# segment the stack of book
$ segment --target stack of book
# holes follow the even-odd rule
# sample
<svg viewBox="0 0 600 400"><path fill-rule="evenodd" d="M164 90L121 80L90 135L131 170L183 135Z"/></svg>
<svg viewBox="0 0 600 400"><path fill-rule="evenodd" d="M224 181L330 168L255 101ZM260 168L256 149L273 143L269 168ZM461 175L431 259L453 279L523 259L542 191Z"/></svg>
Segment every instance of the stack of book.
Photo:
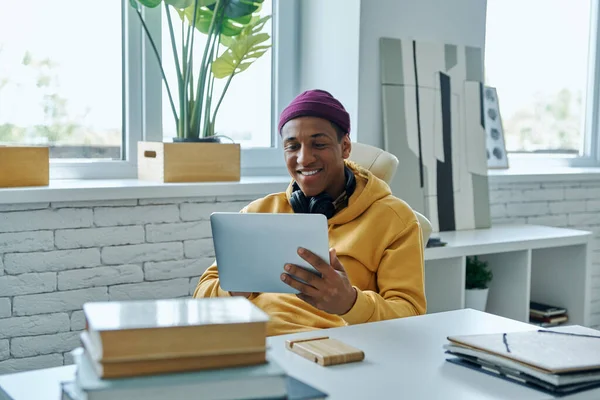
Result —
<svg viewBox="0 0 600 400"><path fill-rule="evenodd" d="M269 318L264 312L242 297L206 299L183 299L86 303L83 307L87 327L81 334L81 347L72 352L77 369L75 381L62 383L62 399L76 400L119 399L133 399L196 398L200 392L205 399L284 398L292 391L300 391L303 397L307 392L316 395L308 398L324 397L323 393L289 377L277 363L266 356L266 325Z"/></svg>
<svg viewBox="0 0 600 400"><path fill-rule="evenodd" d="M453 336L448 337L449 343L444 346L446 353L452 355L447 361L547 393L560 396L600 387L600 331L582 327L573 326L566 330L556 331L541 329L533 331L473 335Z"/></svg>
<svg viewBox="0 0 600 400"><path fill-rule="evenodd" d="M530 302L530 323L542 327L555 327L568 321L567 309L552 305L536 302Z"/></svg>

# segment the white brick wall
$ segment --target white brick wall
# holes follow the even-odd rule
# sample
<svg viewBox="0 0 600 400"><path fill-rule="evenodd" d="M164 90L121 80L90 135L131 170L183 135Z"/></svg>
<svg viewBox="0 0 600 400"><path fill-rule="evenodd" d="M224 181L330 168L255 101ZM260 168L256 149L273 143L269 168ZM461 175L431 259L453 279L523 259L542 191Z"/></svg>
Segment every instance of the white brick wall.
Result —
<svg viewBox="0 0 600 400"><path fill-rule="evenodd" d="M5 374L37 369L55 367L64 364L64 355L55 353L41 356L22 358L13 358L0 362L0 371Z"/></svg>
<svg viewBox="0 0 600 400"><path fill-rule="evenodd" d="M159 262L147 262L144 266L144 276L145 280L150 281L162 280L176 278L194 276L203 273L206 268L211 265L214 259L208 258L201 258L197 259L193 259Z"/></svg>
<svg viewBox="0 0 600 400"><path fill-rule="evenodd" d="M254 198L246 196L151 199L0 205L0 374L73 363L69 351L79 344L78 333L86 326L81 306L85 301L163 298L190 296L195 289L200 275L213 261L214 255L209 220L210 214L215 211L238 211ZM600 219L595 215L600 209L600 183L557 182L546 184L491 185L490 192L493 223L532 223L588 229L595 232L593 259L594 264L592 322L600 326Z"/></svg>
<svg viewBox="0 0 600 400"><path fill-rule="evenodd" d="M0 318L4 318L12 316L11 315L11 299L6 297L4 298L0 298Z"/></svg>
<svg viewBox="0 0 600 400"><path fill-rule="evenodd" d="M34 211L4 212L0 214L0 232L10 232L33 231L49 229L57 229L87 227L92 226L93 220L93 214L91 209L49 209Z"/></svg>
<svg viewBox="0 0 600 400"><path fill-rule="evenodd" d="M100 247L118 245L138 244L144 242L145 231L143 226L134 226L97 228L69 229L56 230L55 235L55 244L58 249L68 249L94 247Z"/></svg>
<svg viewBox="0 0 600 400"><path fill-rule="evenodd" d="M86 326L81 304L88 301L168 298L189 296L194 291L199 277L213 261L214 255L209 218L213 211L238 211L254 198L245 196L219 198L213 197L199 198L120 200L0 205L0 374L73 363L69 351L79 345L79 332Z"/></svg>
<svg viewBox="0 0 600 400"><path fill-rule="evenodd" d="M70 327L69 315L66 313L58 313L54 314L47 314L23 317L16 317L0 319L0 339L24 336L47 334L68 331Z"/></svg>
<svg viewBox="0 0 600 400"><path fill-rule="evenodd" d="M123 265L121 266L108 266L66 271L58 273L58 290L69 290L76 289L99 286L105 286L124 283L130 283L141 282L145 279L141 265Z"/></svg>
<svg viewBox="0 0 600 400"><path fill-rule="evenodd" d="M594 233L594 239L592 243L592 290L591 325L596 328L600 328L600 182L591 181L570 181L560 182L516 184L490 184L490 198L493 224L504 223L524 223L586 230Z"/></svg>
<svg viewBox="0 0 600 400"><path fill-rule="evenodd" d="M147 299L174 298L189 296L189 278L179 278L170 280L145 283L117 285L109 287L109 295L111 300L124 300Z"/></svg>
<svg viewBox="0 0 600 400"><path fill-rule="evenodd" d="M79 332L64 332L56 334L13 338L10 342L10 350L11 356L16 358L29 357L54 353L62 353L70 351L79 345Z"/></svg>
<svg viewBox="0 0 600 400"><path fill-rule="evenodd" d="M56 273L52 272L48 272L46 273L29 273L17 275L7 275L0 277L0 294L3 296L14 296L18 295L51 292L55 291L57 287L56 280Z"/></svg>
<svg viewBox="0 0 600 400"><path fill-rule="evenodd" d="M195 222L175 223L156 224L146 225L146 241L151 243L160 242L165 242L180 241L188 239L210 238L212 235L209 221L199 221Z"/></svg>
<svg viewBox="0 0 600 400"><path fill-rule="evenodd" d="M108 301L108 291L107 287L97 287L95 288L67 291L62 291L50 293L19 296L15 296L13 300L13 315L20 316L34 315L55 312L71 311L81 309L84 302L97 301Z"/></svg>
<svg viewBox="0 0 600 400"><path fill-rule="evenodd" d="M94 222L96 226L140 225L140 224L153 223L174 222L179 220L179 211L177 205L157 205L155 206L116 207L99 207L94 209Z"/></svg>
<svg viewBox="0 0 600 400"><path fill-rule="evenodd" d="M194 258L213 257L215 256L214 251L213 243L211 238L195 240L190 240L184 241L184 253L186 258Z"/></svg>
<svg viewBox="0 0 600 400"><path fill-rule="evenodd" d="M18 274L32 272L37 272L58 271L70 269L83 268L96 266L100 264L100 249L95 248L89 249L61 250L45 252L21 253L8 253L4 255L4 268L6 273L13 274Z"/></svg>
<svg viewBox="0 0 600 400"><path fill-rule="evenodd" d="M85 327L85 322L86 324L85 317L83 311L74 311L71 315L71 329L72 331L76 331L83 330Z"/></svg>
<svg viewBox="0 0 600 400"><path fill-rule="evenodd" d="M106 247L102 249L102 262L107 265L116 264L123 264L138 263L148 261L161 261L166 260L181 259L183 255L183 243L179 242L170 242L168 243L151 243L134 245Z"/></svg>
<svg viewBox="0 0 600 400"><path fill-rule="evenodd" d="M0 340L0 361L8 359L10 357L10 353L9 340L7 339L2 339L4 340Z"/></svg>
<svg viewBox="0 0 600 400"><path fill-rule="evenodd" d="M50 250L54 248L54 237L52 231L33 231L29 232L5 233L0 234L0 253L21 252L29 252Z"/></svg>

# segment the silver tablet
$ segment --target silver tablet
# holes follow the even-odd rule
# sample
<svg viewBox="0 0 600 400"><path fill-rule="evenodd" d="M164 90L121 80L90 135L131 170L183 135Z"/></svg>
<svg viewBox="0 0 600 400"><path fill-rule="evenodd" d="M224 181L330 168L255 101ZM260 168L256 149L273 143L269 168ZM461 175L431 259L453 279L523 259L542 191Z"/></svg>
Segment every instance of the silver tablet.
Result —
<svg viewBox="0 0 600 400"><path fill-rule="evenodd" d="M215 212L210 218L217 265L222 290L235 292L296 293L298 292L280 280L285 263L292 263L315 272L317 271L297 254L297 248L303 247L318 255L327 262L329 262L328 226L326 217L320 214L258 213L229 213Z"/></svg>

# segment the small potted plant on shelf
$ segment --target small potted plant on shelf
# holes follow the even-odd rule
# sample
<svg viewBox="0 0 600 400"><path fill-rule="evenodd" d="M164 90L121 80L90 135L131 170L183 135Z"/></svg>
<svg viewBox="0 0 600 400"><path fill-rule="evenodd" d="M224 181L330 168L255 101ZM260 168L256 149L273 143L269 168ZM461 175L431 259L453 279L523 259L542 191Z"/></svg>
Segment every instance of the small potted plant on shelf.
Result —
<svg viewBox="0 0 600 400"><path fill-rule="evenodd" d="M492 271L488 269L488 262L481 260L476 256L471 257L467 257L466 268L466 279L465 302L465 307L483 311L485 311L487 303L489 288L489 282L491 282L493 275Z"/></svg>
<svg viewBox="0 0 600 400"><path fill-rule="evenodd" d="M240 144L220 143L220 138L227 137L217 133L215 123L220 106L234 77L246 70L272 46L268 42L271 35L262 31L270 16L259 16L263 0L128 0L137 14L160 68L177 134L172 140L178 144L142 142L138 143L138 178L143 179L156 179L173 182L216 180L239 180L240 166ZM148 29L143 12L144 7L154 8L163 5L168 25L172 52L174 57L176 76L175 82L168 82L156 43L161 38L154 38ZM195 36L199 33L205 35L205 44L202 50L194 54ZM222 93L215 91L214 79L226 79Z"/></svg>

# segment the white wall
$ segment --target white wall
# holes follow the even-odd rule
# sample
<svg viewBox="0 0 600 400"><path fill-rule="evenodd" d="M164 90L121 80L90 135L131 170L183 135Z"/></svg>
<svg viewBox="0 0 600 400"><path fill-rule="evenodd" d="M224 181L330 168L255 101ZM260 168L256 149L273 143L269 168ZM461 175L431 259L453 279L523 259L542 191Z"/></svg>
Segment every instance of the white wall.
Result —
<svg viewBox="0 0 600 400"><path fill-rule="evenodd" d="M300 49L299 93L305 90L318 88L329 91L342 102L350 115L351 121L351 138L356 141L356 131L358 116L358 88L360 7L361 0L300 0L300 16L299 27L300 41L299 45Z"/></svg>
<svg viewBox="0 0 600 400"><path fill-rule="evenodd" d="M383 143L379 52L379 38L384 37L405 38L484 47L485 37L486 0L300 0L299 38L300 55L299 82L299 92L313 88L321 88L329 91L343 103L350 113L352 126L351 140L382 147Z"/></svg>
<svg viewBox="0 0 600 400"><path fill-rule="evenodd" d="M358 141L383 148L383 135L380 76L379 41L381 37L403 38L484 47L485 37L486 0L365 0L361 2L360 17L360 40L358 100Z"/></svg>

